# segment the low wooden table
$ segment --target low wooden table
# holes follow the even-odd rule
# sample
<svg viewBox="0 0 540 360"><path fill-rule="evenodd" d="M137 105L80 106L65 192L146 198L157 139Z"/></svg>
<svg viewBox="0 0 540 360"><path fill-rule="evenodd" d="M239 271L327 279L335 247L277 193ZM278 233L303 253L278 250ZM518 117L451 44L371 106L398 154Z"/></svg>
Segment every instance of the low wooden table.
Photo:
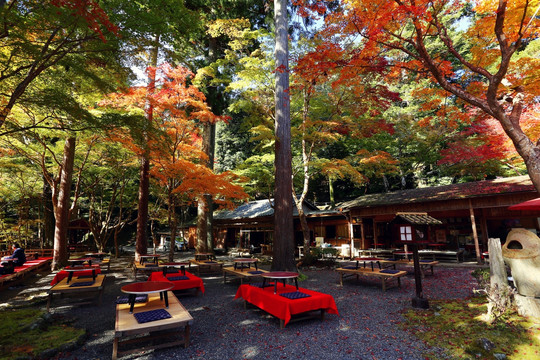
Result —
<svg viewBox="0 0 540 360"><path fill-rule="evenodd" d="M148 261L149 260L154 263L157 264L158 262L158 258L162 256L159 254L146 254L144 255L139 255L139 262L141 265Z"/></svg>
<svg viewBox="0 0 540 360"><path fill-rule="evenodd" d="M85 271L86 270L91 271L92 276L93 280L95 280L97 275L96 268L90 265L87 267L81 266L77 266L65 267L62 271L68 272L67 283L68 285L72 279L75 272Z"/></svg>
<svg viewBox="0 0 540 360"><path fill-rule="evenodd" d="M393 280L396 280L399 287L401 287L401 283L400 278L407 275L407 271L400 271L396 270L388 273L389 269L385 269L381 270L376 268L372 270L368 268L337 268L336 270L340 275L340 285L343 286L343 279L351 276L355 276L358 281L361 274L368 277L375 277L381 280L382 286L383 291L386 291L388 283Z"/></svg>
<svg viewBox="0 0 540 360"><path fill-rule="evenodd" d="M235 258L233 261L235 271L239 266L241 271L242 270L243 270L247 264L247 268L250 269L252 264L254 265L255 269L255 270L259 270L257 265L258 259L256 258Z"/></svg>
<svg viewBox="0 0 540 360"><path fill-rule="evenodd" d="M66 260L70 263L71 266L84 265L85 265L85 262L88 266L92 266L92 260L94 260L94 259L90 257L87 257L83 258L75 258Z"/></svg>
<svg viewBox="0 0 540 360"><path fill-rule="evenodd" d="M200 276L201 270L202 269L206 270L208 272L219 272L222 270L223 266L223 262L212 260L197 261L192 259L193 260L188 261L190 262L190 266L189 266L191 269L191 265L196 265L197 275Z"/></svg>
<svg viewBox="0 0 540 360"><path fill-rule="evenodd" d="M238 289L234 299L243 298L245 309L249 303L274 316L280 320L280 327L283 328L291 321L296 320L301 320L315 316L319 316L323 321L325 312L335 314L339 314L334 300L331 295L289 285L280 286L277 294L271 288L263 286L254 286L250 284L242 284ZM290 299L280 295L284 293L296 293L301 292L310 296L304 298Z"/></svg>
<svg viewBox="0 0 540 360"><path fill-rule="evenodd" d="M146 264L140 264L139 262L135 262L134 264L133 262L133 272L135 280L137 279L137 276L139 272L145 272L150 273L148 272L159 271L163 269L160 265L152 263Z"/></svg>
<svg viewBox="0 0 540 360"><path fill-rule="evenodd" d="M193 318L172 292L168 292L169 304L168 312L171 316L171 318L142 323L138 323L134 315L129 312L130 308L130 304L116 304L116 310L115 333L114 337L112 359L116 360L118 356L147 350L164 348L181 345L188 347L190 340L190 327L193 322ZM134 313L149 311L163 308L163 304L158 294L149 294L147 303L136 303ZM178 335L178 337L171 341L153 344L129 350L119 351L120 345L145 341L162 337L169 337L172 335ZM145 336L139 336L142 334L148 334ZM123 340L120 339L128 337Z"/></svg>
<svg viewBox="0 0 540 360"><path fill-rule="evenodd" d="M196 261L211 260L216 260L216 258L214 254L212 253L197 253L194 255Z"/></svg>
<svg viewBox="0 0 540 360"><path fill-rule="evenodd" d="M247 269L243 268L237 269L233 267L224 267L223 270L223 282L226 283L227 279L227 275L232 275L240 278L241 285L242 283L243 285L243 280L246 279L250 279L254 277L261 277L262 275L263 274L268 272L268 271L260 269L255 270Z"/></svg>
<svg viewBox="0 0 540 360"><path fill-rule="evenodd" d="M102 302L101 301L104 285L105 275L97 275L94 280L87 278L81 278L73 279L69 284L66 277L49 289L49 293L47 305L47 311L49 311L52 300L54 294L60 294L61 296L65 294L74 294L79 295L83 293L97 293L98 305ZM81 283L85 283L88 282L94 282L90 285L76 286L73 284ZM85 302L80 302L79 304L90 303L87 301Z"/></svg>
<svg viewBox="0 0 540 360"><path fill-rule="evenodd" d="M383 266L383 267L387 268L391 267L395 270L397 265L401 265L410 266L414 267L414 262L411 258L410 260L403 259L401 260L381 260L380 262ZM419 262L421 274L422 277L425 277L425 270L429 268L431 271L431 275L434 275L434 267L440 262L429 260L420 260Z"/></svg>

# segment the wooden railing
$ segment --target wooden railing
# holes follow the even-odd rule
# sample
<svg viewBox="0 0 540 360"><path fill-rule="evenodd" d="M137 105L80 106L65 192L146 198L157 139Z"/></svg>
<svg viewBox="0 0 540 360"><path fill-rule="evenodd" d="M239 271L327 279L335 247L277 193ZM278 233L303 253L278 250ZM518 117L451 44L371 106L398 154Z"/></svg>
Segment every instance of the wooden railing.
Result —
<svg viewBox="0 0 540 360"><path fill-rule="evenodd" d="M53 249L43 249L37 248L39 249L25 249L25 254L27 255L27 259L31 257L28 255L37 254L37 257L52 257L53 255ZM5 251L0 251L0 257L12 255L12 251L4 250Z"/></svg>

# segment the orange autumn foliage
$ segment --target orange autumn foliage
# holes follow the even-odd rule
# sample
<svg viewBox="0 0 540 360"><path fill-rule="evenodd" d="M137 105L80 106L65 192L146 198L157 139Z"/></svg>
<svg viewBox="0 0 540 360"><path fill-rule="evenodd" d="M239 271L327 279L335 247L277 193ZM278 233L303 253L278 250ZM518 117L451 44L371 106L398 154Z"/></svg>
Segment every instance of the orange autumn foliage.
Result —
<svg viewBox="0 0 540 360"><path fill-rule="evenodd" d="M215 115L207 104L205 95L193 85L188 85L194 73L183 67L173 67L165 63L157 69L156 91L149 95L145 87L135 87L121 93L112 94L101 104L127 112L143 114L147 105L151 104L154 111L153 118L155 131L149 134L147 143L141 145L134 141L132 134L124 129L118 129L111 133L111 138L122 143L139 156L146 149L149 153L152 166L150 173L162 186L173 187L169 190L175 194L180 194L184 201L192 202L204 195L212 195L218 205L234 206L233 201L246 199L247 195L240 186L232 183L238 179L231 173L214 174L205 164L208 158L201 149L200 125L204 123L215 123L219 121L226 121L228 117Z"/></svg>

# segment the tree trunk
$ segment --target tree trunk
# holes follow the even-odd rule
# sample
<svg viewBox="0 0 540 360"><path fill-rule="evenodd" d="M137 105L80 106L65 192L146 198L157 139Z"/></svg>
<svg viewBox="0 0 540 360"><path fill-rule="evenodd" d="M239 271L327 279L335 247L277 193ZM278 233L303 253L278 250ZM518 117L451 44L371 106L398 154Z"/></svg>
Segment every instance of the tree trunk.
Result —
<svg viewBox="0 0 540 360"><path fill-rule="evenodd" d="M168 218L170 233L171 233L170 238L170 246L168 258L169 263L174 261L174 253L176 234L177 230L176 209L175 199L174 194L171 193L174 188L174 184L170 184L169 189L168 200L169 198L168 205Z"/></svg>
<svg viewBox="0 0 540 360"><path fill-rule="evenodd" d="M54 249L53 260L51 266L51 270L56 270L61 267L67 265L68 254L67 251L70 201L72 178L74 164L76 139L75 137L70 137L65 140L61 173L56 206L55 207L55 220Z"/></svg>
<svg viewBox="0 0 540 360"><path fill-rule="evenodd" d="M328 177L329 193L329 200L332 207L335 205L334 187L333 184L333 177L331 176Z"/></svg>
<svg viewBox="0 0 540 360"><path fill-rule="evenodd" d="M204 196L202 196L198 199L197 210L197 233L196 252L200 253L204 253L208 252L208 244L207 239L208 235L207 230L207 219L206 217L207 213L205 209L206 207L206 200Z"/></svg>
<svg viewBox="0 0 540 360"><path fill-rule="evenodd" d="M488 238L488 248L490 264L490 287L488 295L488 319L493 320L495 316L494 314L500 306L511 302L507 274L502 252L500 238Z"/></svg>
<svg viewBox="0 0 540 360"><path fill-rule="evenodd" d="M43 210L43 248L52 248L54 243L55 225L54 208L53 203L52 190L50 184L44 178L43 185L43 192L42 196Z"/></svg>
<svg viewBox="0 0 540 360"><path fill-rule="evenodd" d="M276 43L275 48L276 68L275 75L276 79L275 100L275 190L274 213L274 238L272 270L277 271L296 271L296 265L294 259L294 242L293 223L291 145L290 110L288 52L288 33L287 0L274 0L274 18L276 30Z"/></svg>
<svg viewBox="0 0 540 360"><path fill-rule="evenodd" d="M142 255L147 253L147 232L149 191L149 176L150 162L148 149L145 149L144 153L141 158L140 177L138 199L137 231L136 238L136 260L138 260L138 255ZM148 76L147 95L149 96L153 94L155 90L156 71L155 68L157 65L159 49L159 35L156 35L155 42L152 51L150 62L151 69L148 72ZM147 101L146 110L146 118L149 125L153 122L153 106ZM148 140L148 135L147 133L143 135Z"/></svg>
<svg viewBox="0 0 540 360"><path fill-rule="evenodd" d="M148 156L144 156L141 158L140 179L139 185L138 200L137 231L136 234L136 258L140 255L146 254L148 245L147 242L147 232L148 212L149 190L149 161Z"/></svg>
<svg viewBox="0 0 540 360"><path fill-rule="evenodd" d="M310 252L311 240L310 234L310 230L307 222L307 218L303 210L303 209L298 211L301 228L302 230L303 238L304 254L309 254Z"/></svg>
<svg viewBox="0 0 540 360"><path fill-rule="evenodd" d="M212 251L214 247L213 230L213 201L211 195L205 195L198 201L198 218L197 223L198 243L197 248L204 252ZM215 125L206 122L203 126L203 133L202 150L208 157L208 161L206 165L209 169L213 170L215 141Z"/></svg>

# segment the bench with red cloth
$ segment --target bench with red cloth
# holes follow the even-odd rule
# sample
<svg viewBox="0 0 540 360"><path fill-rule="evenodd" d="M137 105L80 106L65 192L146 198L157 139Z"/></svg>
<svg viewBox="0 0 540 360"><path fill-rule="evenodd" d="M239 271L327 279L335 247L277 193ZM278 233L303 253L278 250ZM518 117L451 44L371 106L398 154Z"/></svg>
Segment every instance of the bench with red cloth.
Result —
<svg viewBox="0 0 540 360"><path fill-rule="evenodd" d="M187 271L183 272L184 271L170 272L170 269L164 276L162 271L156 271L151 273L147 281L167 281L171 282L175 285L172 291L192 289L196 289L196 295L200 291L204 294L205 291L203 282L201 278L194 275Z"/></svg>
<svg viewBox="0 0 540 360"><path fill-rule="evenodd" d="M32 273L43 270L51 263L53 257L43 257L31 260L27 260L22 266L16 266L13 273L9 274L5 274L0 276L0 289L5 284L14 284L21 280L29 274Z"/></svg>
<svg viewBox="0 0 540 360"><path fill-rule="evenodd" d="M242 298L245 302L253 305L280 319L280 327L282 328L288 324L294 315L309 315L310 312L316 311L320 311L321 317L324 320L324 313L339 314L333 297L330 295L311 290L290 285L279 285L277 288L277 293L274 293L274 285L262 287L262 284L244 284L239 287L236 294L235 299Z"/></svg>

